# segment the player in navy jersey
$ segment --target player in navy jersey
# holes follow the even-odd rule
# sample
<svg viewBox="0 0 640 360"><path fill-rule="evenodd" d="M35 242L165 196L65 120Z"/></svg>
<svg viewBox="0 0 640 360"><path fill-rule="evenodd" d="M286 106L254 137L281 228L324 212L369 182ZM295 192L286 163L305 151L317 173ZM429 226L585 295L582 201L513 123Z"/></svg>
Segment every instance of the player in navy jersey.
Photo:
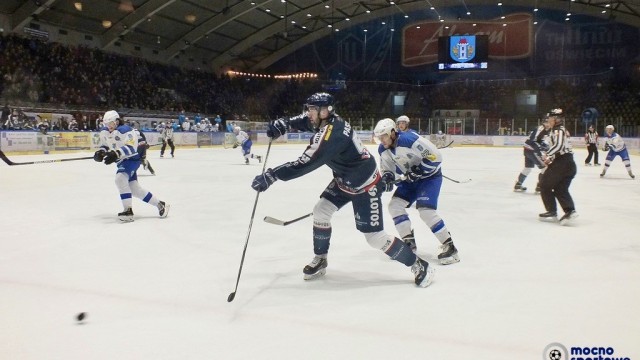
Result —
<svg viewBox="0 0 640 360"><path fill-rule="evenodd" d="M386 191L392 191L398 174L400 178L397 188L393 195L388 207L396 228L404 241L416 252L416 245L414 231L407 210L414 202L422 220L429 228L441 244L441 251L437 259L444 265L451 264L459 261L458 251L454 245L449 231L441 217L436 212L443 178L441 173L442 155L434 144L411 131L396 131L395 125L392 119L384 119L379 121L374 130L374 135L379 143L380 165L382 176L382 182Z"/></svg>
<svg viewBox="0 0 640 360"><path fill-rule="evenodd" d="M160 217L165 217L168 215L169 205L159 199L150 192L142 188L138 182L137 177L137 170L141 163L140 156L137 151L138 143L138 138L132 128L127 125L119 125L120 117L116 111L111 110L106 112L103 118L105 127L100 134L100 148L94 153L94 160L97 162L103 162L107 165L116 163L117 167L116 178L115 182L118 189L123 206L124 211L118 214L119 219L124 222L128 222L133 221L132 201L132 197L138 198L158 208Z"/></svg>
<svg viewBox="0 0 640 360"><path fill-rule="evenodd" d="M522 185L534 166L538 167L540 170L538 177L538 182L535 189L535 192L540 192L540 181L546 169L546 165L543 160L543 152L548 147L544 141L546 136L548 136L548 122L545 120L538 128L530 133L523 146L523 153L525 161L524 167L520 173L514 187L514 191L526 191L527 188Z"/></svg>
<svg viewBox="0 0 640 360"><path fill-rule="evenodd" d="M575 210L575 205L572 197L569 192L570 185L577 171L570 142L564 127L564 118L563 109L552 109L548 115L549 128L549 148L543 159L548 168L540 180L541 196L546 212L539 215L540 220L557 220L557 202L565 213L560 220L560 225L566 225L575 219L578 215Z"/></svg>
<svg viewBox="0 0 640 360"><path fill-rule="evenodd" d="M629 175L632 179L636 179L632 171L629 154L623 139L620 135L616 133L613 125L607 125L605 129L606 135L606 140L604 150L608 151L605 162L605 166L599 177L604 177L612 162L616 156L620 157Z"/></svg>
<svg viewBox="0 0 640 360"><path fill-rule="evenodd" d="M150 146L149 145L146 140L146 137L143 132L139 130L134 128L134 131L138 137L138 144L137 151L140 157L141 164L145 170L149 170L152 175L155 175L155 172L147 158L146 153Z"/></svg>
<svg viewBox="0 0 640 360"><path fill-rule="evenodd" d="M316 93L308 98L305 105L305 113L292 118L275 120L269 124L267 135L274 139L284 134L291 128L299 130L316 132L308 147L298 159L268 170L253 180L252 187L258 191L265 191L277 180L287 181L305 175L326 164L333 172L333 178L325 189L313 210L313 249L316 256L303 270L305 280L326 274L327 258L332 232L331 220L334 213L347 204L352 203L356 228L363 233L368 243L373 247L381 250L394 260L411 267L416 285L426 287L432 282L433 268L428 262L414 255L408 244L384 231L381 198L380 175L374 158L363 145L354 132L351 125L334 112L334 97L327 93Z"/></svg>

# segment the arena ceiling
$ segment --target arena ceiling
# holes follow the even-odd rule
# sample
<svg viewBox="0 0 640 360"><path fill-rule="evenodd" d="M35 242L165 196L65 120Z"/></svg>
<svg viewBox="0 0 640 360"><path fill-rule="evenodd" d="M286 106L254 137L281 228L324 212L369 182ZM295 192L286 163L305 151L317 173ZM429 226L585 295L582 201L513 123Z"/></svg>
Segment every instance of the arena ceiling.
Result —
<svg viewBox="0 0 640 360"><path fill-rule="evenodd" d="M58 27L96 36L103 49L107 50L117 42L124 42L155 50L169 61L182 55L201 60L215 70L229 67L245 70L261 70L298 49L334 32L369 22L374 19L424 11L425 17L441 18L451 22L462 20L486 20L473 13L460 13L460 9L471 9L479 7L499 6L498 0L254 0L38 0L1 0L0 12L9 16L13 32L32 22L47 23ZM504 0L504 5L544 10L556 10L588 15L626 24L640 28L640 0Z"/></svg>

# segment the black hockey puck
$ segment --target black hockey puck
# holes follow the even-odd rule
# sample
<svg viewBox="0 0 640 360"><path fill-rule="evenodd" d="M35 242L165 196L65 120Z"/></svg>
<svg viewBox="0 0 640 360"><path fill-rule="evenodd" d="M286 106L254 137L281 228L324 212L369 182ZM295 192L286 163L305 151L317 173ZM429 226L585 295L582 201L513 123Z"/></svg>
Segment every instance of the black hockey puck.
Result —
<svg viewBox="0 0 640 360"><path fill-rule="evenodd" d="M76 315L76 319L78 322L82 322L85 318L86 320L87 314L85 312L81 312Z"/></svg>

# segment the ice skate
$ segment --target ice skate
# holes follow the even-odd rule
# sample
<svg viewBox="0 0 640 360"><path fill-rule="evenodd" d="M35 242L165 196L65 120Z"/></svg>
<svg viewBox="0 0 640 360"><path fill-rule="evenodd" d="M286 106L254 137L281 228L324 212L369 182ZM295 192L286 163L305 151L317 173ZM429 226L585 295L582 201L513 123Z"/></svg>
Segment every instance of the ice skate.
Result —
<svg viewBox="0 0 640 360"><path fill-rule="evenodd" d="M171 153L171 157L174 158L175 157L173 153Z"/></svg>
<svg viewBox="0 0 640 360"><path fill-rule="evenodd" d="M416 253L417 249L416 243L414 235L414 231L412 230L410 235L408 235L402 238L402 239L410 248L413 253Z"/></svg>
<svg viewBox="0 0 640 360"><path fill-rule="evenodd" d="M563 215L560 219L559 221L561 226L566 226L572 223L579 216L575 210L571 210Z"/></svg>
<svg viewBox="0 0 640 360"><path fill-rule="evenodd" d="M535 193L538 194L541 192L541 188L539 183L538 183L535 188Z"/></svg>
<svg viewBox="0 0 640 360"><path fill-rule="evenodd" d="M247 158L245 158L245 165L249 165L249 159Z"/></svg>
<svg viewBox="0 0 640 360"><path fill-rule="evenodd" d="M120 221L125 222L130 222L134 221L133 216L134 215L132 209L133 208L127 208L125 211L118 213L118 217Z"/></svg>
<svg viewBox="0 0 640 360"><path fill-rule="evenodd" d="M604 170L600 175L601 178L605 176L606 172Z"/></svg>
<svg viewBox="0 0 640 360"><path fill-rule="evenodd" d="M430 285L433 280L434 268L430 266L428 262L416 256L416 262L412 265L411 270L415 277L415 285L422 287L426 287Z"/></svg>
<svg viewBox="0 0 640 360"><path fill-rule="evenodd" d="M557 221L557 213L554 211L547 211L547 212L539 214L539 219L540 221L553 222Z"/></svg>
<svg viewBox="0 0 640 360"><path fill-rule="evenodd" d="M311 280L325 275L328 264L327 258L320 256L316 255L313 260L309 264L305 266L303 270L304 276L304 280Z"/></svg>
<svg viewBox="0 0 640 360"><path fill-rule="evenodd" d="M634 179L635 179L635 175L631 172L628 173L631 178Z"/></svg>
<svg viewBox="0 0 640 360"><path fill-rule="evenodd" d="M158 205L159 215L162 219L163 218L167 217L169 212L170 206L163 201L159 201Z"/></svg>
<svg viewBox="0 0 640 360"><path fill-rule="evenodd" d="M585 166L592 166L591 163L585 163Z"/></svg>
<svg viewBox="0 0 640 360"><path fill-rule="evenodd" d="M164 157L163 154L160 154L160 158L163 158Z"/></svg>
<svg viewBox="0 0 640 360"><path fill-rule="evenodd" d="M593 165L597 166L601 166L601 164L600 163L596 163Z"/></svg>
<svg viewBox="0 0 640 360"><path fill-rule="evenodd" d="M257 158L260 164L261 162L262 164L262 156L259 156L258 154Z"/></svg>
<svg viewBox="0 0 640 360"><path fill-rule="evenodd" d="M451 238L448 238L441 246L441 251L438 255L438 259L441 265L447 265L455 263L460 261L456 247L453 243Z"/></svg>
<svg viewBox="0 0 640 360"><path fill-rule="evenodd" d="M523 192L527 190L527 188L523 186L522 185L521 183L517 182L514 187L514 191L517 192Z"/></svg>

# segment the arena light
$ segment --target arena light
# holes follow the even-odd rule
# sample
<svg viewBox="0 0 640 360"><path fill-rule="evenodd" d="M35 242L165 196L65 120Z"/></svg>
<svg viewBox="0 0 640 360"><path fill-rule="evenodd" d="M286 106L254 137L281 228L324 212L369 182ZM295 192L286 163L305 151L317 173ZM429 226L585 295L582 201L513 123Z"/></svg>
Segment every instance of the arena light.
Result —
<svg viewBox="0 0 640 360"><path fill-rule="evenodd" d="M75 1L74 6L77 11L81 11L83 10L83 6L82 2L76 2Z"/></svg>
<svg viewBox="0 0 640 360"><path fill-rule="evenodd" d="M102 24L103 27L108 29L109 28L112 26L112 22L109 20L104 20L103 19Z"/></svg>

